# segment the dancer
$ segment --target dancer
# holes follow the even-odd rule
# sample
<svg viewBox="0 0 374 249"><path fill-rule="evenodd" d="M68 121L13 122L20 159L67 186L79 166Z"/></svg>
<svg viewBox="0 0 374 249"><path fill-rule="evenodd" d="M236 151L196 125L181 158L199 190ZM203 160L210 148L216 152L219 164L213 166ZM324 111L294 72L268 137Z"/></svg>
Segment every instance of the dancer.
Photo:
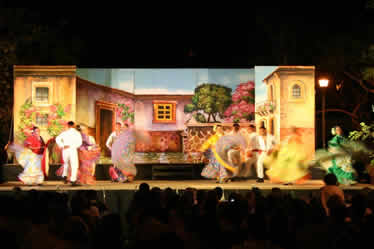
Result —
<svg viewBox="0 0 374 249"><path fill-rule="evenodd" d="M266 172L271 182L278 183L283 183L287 185L294 183L299 184L304 182L311 177L308 171L308 158L302 147L302 138L298 131L297 127L292 127L290 136L286 140L279 148L277 151L273 151L272 155L266 159L264 163L270 168Z"/></svg>
<svg viewBox="0 0 374 249"><path fill-rule="evenodd" d="M348 185L355 184L356 173L352 166L352 157L351 153L352 149L348 141L343 135L343 129L339 126L334 126L332 129L332 133L334 136L328 143L328 150L325 154L323 150L317 151L316 156L316 161L319 161L321 166L326 169L330 173L334 174L337 178L339 183L344 185Z"/></svg>
<svg viewBox="0 0 374 249"><path fill-rule="evenodd" d="M240 125L238 123L234 123L233 126L232 130L227 133L226 135L235 135L240 134Z"/></svg>
<svg viewBox="0 0 374 249"><path fill-rule="evenodd" d="M115 126L115 130L111 133L106 142L107 149L108 148L111 152L112 148L112 145L114 142L118 137L121 134L122 130L122 124L119 122L117 122Z"/></svg>
<svg viewBox="0 0 374 249"><path fill-rule="evenodd" d="M270 155L273 151L276 144L274 136L267 134L266 128L262 126L259 130L259 135L257 138L257 148L252 152L256 152L260 155L258 155L257 166L257 175L258 179L257 180L258 183L263 183L264 181L264 161L266 157Z"/></svg>
<svg viewBox="0 0 374 249"><path fill-rule="evenodd" d="M218 184L219 183L227 182L228 178L228 173L224 166L221 165L217 159L218 155L215 148L216 144L220 137L221 137L225 134L221 125L217 125L213 127L214 135L210 136L203 144L200 148L200 152L204 153L204 157L208 159L208 163L204 168L202 171L201 175L206 178L212 179L216 179Z"/></svg>
<svg viewBox="0 0 374 249"><path fill-rule="evenodd" d="M12 152L15 152L16 158L18 162L24 169L22 173L18 175L18 179L22 182L27 185L41 185L44 180L44 174L42 170L41 163L45 146L44 141L40 135L40 131L38 127L34 126L32 129L31 135L28 136L24 142L24 146L14 143L13 143L5 148Z"/></svg>
<svg viewBox="0 0 374 249"><path fill-rule="evenodd" d="M246 177L250 176L252 167L255 167L258 157L257 152L255 151L257 147L257 135L255 126L251 124L248 128L246 136L248 145L245 151L245 161L240 171L239 170L239 175L242 177Z"/></svg>
<svg viewBox="0 0 374 249"><path fill-rule="evenodd" d="M234 135L226 135L219 138L216 144L217 159L222 166L229 170L229 174L230 180L238 179L238 174L241 168L241 167L245 160L245 150L247 147L247 142L244 136L242 136L239 132Z"/></svg>
<svg viewBox="0 0 374 249"><path fill-rule="evenodd" d="M96 144L95 139L91 136L88 135L88 130L86 126L81 125L77 126L77 130L81 133L82 139L82 144L78 150L79 159L78 182L82 184L95 184L95 176L94 178L96 163L100 156L100 148Z"/></svg>
<svg viewBox="0 0 374 249"><path fill-rule="evenodd" d="M114 166L110 168L110 171L109 171L112 181L119 182L129 182L133 181L135 176L137 172L136 167L134 163L135 152L136 132L131 129L127 129L121 133L117 138L112 145L112 161ZM141 138L141 135L138 136Z"/></svg>
<svg viewBox="0 0 374 249"><path fill-rule="evenodd" d="M81 185L77 181L77 176L79 164L78 155L78 149L82 144L82 137L80 133L74 127L74 122L70 120L67 124L67 130L63 131L61 134L56 137L56 142L59 147L63 149L62 153L63 159L63 171L62 176L65 183L71 182L72 186L77 186ZM70 178L67 177L70 169Z"/></svg>

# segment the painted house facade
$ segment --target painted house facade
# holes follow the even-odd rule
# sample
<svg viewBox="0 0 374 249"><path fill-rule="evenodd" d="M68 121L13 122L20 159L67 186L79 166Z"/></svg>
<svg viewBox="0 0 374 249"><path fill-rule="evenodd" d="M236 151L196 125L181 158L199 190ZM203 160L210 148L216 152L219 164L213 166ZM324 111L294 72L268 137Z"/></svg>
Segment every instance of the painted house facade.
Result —
<svg viewBox="0 0 374 249"><path fill-rule="evenodd" d="M267 99L261 103L256 103L256 127L265 126L268 132L276 137L278 143L285 139L290 133L291 127L295 126L301 131L305 148L309 155L314 155L315 147L315 66L279 66L271 73L263 79L263 84L266 84Z"/></svg>

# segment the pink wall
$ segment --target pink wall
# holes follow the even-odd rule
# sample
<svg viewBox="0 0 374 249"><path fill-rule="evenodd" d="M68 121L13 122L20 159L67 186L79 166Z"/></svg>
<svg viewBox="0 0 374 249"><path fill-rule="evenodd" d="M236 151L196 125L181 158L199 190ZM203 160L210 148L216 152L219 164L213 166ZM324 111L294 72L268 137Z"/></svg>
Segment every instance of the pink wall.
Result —
<svg viewBox="0 0 374 249"><path fill-rule="evenodd" d="M153 109L152 100L137 100L135 104L135 126L138 128L151 131L169 131L182 130L186 128L184 124L187 120L186 121L187 116L184 113L184 105L191 103L191 101L181 100L177 101L176 110L176 124L157 124L152 123L153 117Z"/></svg>
<svg viewBox="0 0 374 249"><path fill-rule="evenodd" d="M77 113L76 118L78 123L82 123L92 128L96 127L95 120L95 104L97 100L103 101L114 104L124 104L130 107L129 112L134 112L134 102L131 98L123 96L117 93L108 91L104 91L88 85L84 84L79 84L78 81L77 92ZM119 113L116 111L116 121L120 121L123 122Z"/></svg>

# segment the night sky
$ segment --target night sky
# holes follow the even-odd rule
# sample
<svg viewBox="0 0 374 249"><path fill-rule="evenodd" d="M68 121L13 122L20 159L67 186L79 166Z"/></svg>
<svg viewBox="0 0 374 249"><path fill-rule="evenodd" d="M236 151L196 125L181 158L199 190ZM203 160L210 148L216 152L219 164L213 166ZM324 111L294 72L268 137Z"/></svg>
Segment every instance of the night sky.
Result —
<svg viewBox="0 0 374 249"><path fill-rule="evenodd" d="M275 58L283 53L296 54L300 57L289 62L311 64L316 61L312 59L314 42L323 43L324 38L344 34L355 37L354 33L365 31L368 18L365 9L365 1L353 1L349 4L332 5L325 1L325 3L309 2L310 6L300 6L282 3L279 7L269 3L265 6L239 6L235 9L203 10L196 6L188 6L188 8L171 9L149 13L149 9L134 9L125 7L96 9L75 9L46 12L36 9L32 10L34 18L53 27L64 24L58 33L58 39L63 40L67 48L75 47L74 56L79 57L79 67L185 67L252 67L256 65L273 65L280 62ZM280 46L279 29L285 30L283 42ZM53 62L53 59L43 60L43 63Z"/></svg>

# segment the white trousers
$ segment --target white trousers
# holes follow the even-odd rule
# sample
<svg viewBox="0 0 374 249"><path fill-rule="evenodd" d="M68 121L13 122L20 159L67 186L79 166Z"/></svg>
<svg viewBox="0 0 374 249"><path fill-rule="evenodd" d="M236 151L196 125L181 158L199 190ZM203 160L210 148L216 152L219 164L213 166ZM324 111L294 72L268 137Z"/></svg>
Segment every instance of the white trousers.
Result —
<svg viewBox="0 0 374 249"><path fill-rule="evenodd" d="M63 177L67 177L68 176L69 168L71 169L71 173L70 180L71 182L75 182L77 178L78 166L79 168L78 152L76 148L66 148L68 149L64 149L62 153L63 155L64 166L63 171Z"/></svg>
<svg viewBox="0 0 374 249"><path fill-rule="evenodd" d="M264 168L263 164L265 157L266 159L267 153L265 152L261 152L258 157L257 164L257 177L260 178L264 178Z"/></svg>

